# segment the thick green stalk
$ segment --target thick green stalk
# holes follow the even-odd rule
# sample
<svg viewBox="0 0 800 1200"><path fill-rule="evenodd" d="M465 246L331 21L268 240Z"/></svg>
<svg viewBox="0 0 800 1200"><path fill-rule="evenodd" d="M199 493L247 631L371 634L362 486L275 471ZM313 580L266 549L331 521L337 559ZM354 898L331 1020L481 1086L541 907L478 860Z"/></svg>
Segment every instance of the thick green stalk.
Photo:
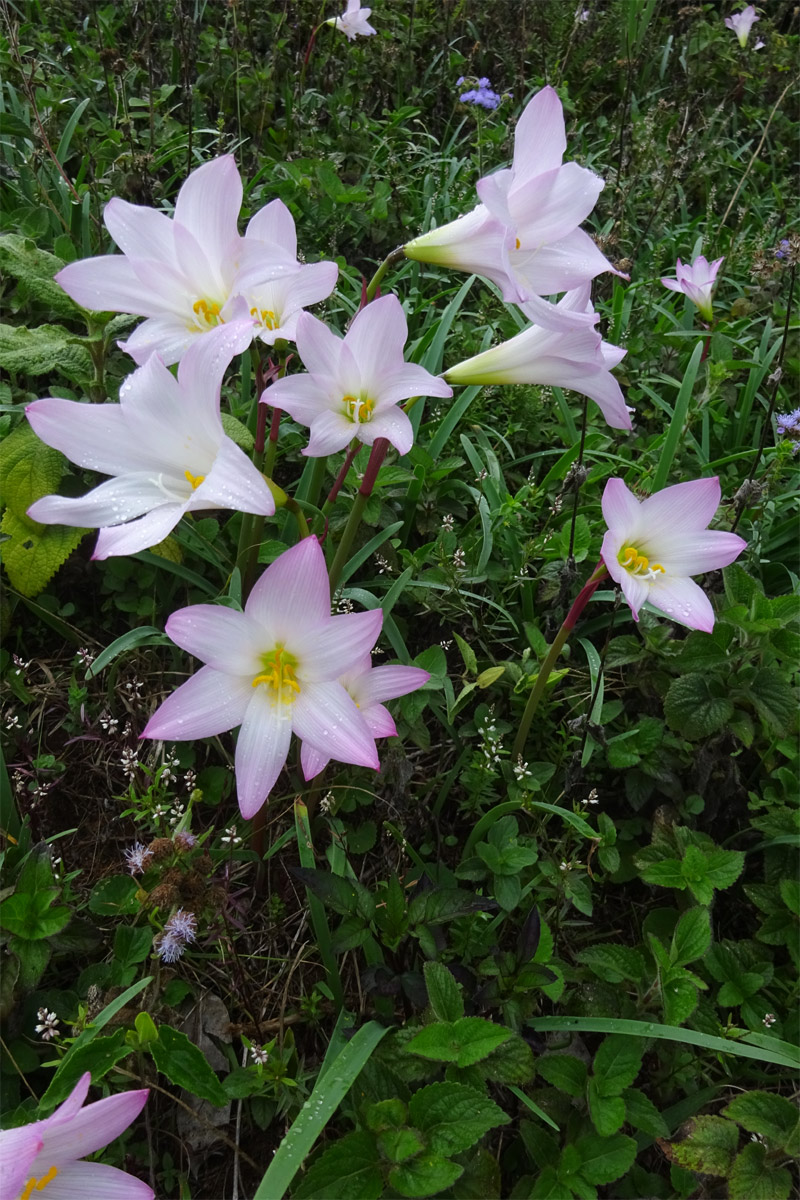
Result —
<svg viewBox="0 0 800 1200"><path fill-rule="evenodd" d="M605 564L601 562L577 596L554 640L539 671L536 681L528 699L512 750L512 762L522 755L531 724L551 673L567 639L587 603L591 598L602 579L607 575Z"/></svg>
<svg viewBox="0 0 800 1200"><path fill-rule="evenodd" d="M404 256L403 247L398 247L390 253L380 265L367 286L364 296L364 304L368 303L372 301L381 282L391 266L403 260Z"/></svg>

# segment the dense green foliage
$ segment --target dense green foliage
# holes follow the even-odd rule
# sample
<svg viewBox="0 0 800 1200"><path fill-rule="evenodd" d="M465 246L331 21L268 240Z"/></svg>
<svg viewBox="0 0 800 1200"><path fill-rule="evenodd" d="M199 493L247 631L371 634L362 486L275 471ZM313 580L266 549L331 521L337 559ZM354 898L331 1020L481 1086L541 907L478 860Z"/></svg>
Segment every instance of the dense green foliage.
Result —
<svg viewBox="0 0 800 1200"><path fill-rule="evenodd" d="M741 49L716 3L604 0L576 13L570 0L373 0L377 36L350 41L320 21L341 11L318 0L123 0L117 4L7 0L0 99L2 546L2 720L8 771L1 764L2 1125L45 1117L87 1069L101 1089L155 1084L144 1118L105 1154L168 1197L252 1196L280 1145L259 1196L354 1200L384 1197L721 1197L781 1200L797 1189L800 917L796 680L800 633L797 457L774 418L796 406L799 369L792 156L796 141L798 10L791 0L774 0ZM81 494L98 480L37 440L22 414L37 396L115 401L132 361L117 348L136 318L83 313L52 280L61 264L113 250L101 214L111 196L168 209L189 170L219 153L234 152L245 184L245 217L277 196L292 209L305 259L337 258L340 283L316 313L341 330L358 306L362 285L395 246L472 208L476 178L510 161L514 121L530 95L549 82L567 111L568 155L607 181L588 228L629 282L604 274L592 289L607 340L628 350L616 374L635 413L632 433L613 431L576 394L542 386L472 387L414 405L415 447L381 467L336 602L384 610L382 658L425 667L431 682L391 704L400 737L381 744L381 773L333 764L310 786L291 758L258 829L239 819L233 794L233 735L164 747L137 740L157 702L187 676L190 661L162 632L169 613L186 604L240 601L235 564L242 514L199 515L149 552L91 562L92 533L31 521L26 509L46 493ZM642 495L683 480L718 474L724 500L715 522L748 539L739 562L702 580L717 615L713 633L692 632L645 609L638 624L606 580L561 655L519 760L510 747L548 647L601 552L603 484L615 474ZM409 314L408 358L434 373L516 333L523 321L486 282L404 260L382 279ZM658 280L698 254L723 259L711 326ZM243 355L224 384L229 433L249 453L257 427L251 359ZM314 500L303 429L284 417L274 478L289 495ZM196 914L197 938L174 964L154 956L175 906ZM340 541L367 458L360 452L328 517L328 548ZM459 103L458 78L487 76L505 97L495 112ZM295 536L285 512L267 525L258 561L268 565ZM146 849L140 874L130 874L124 853L136 842ZM59 1017L55 1038L34 1033L43 1010ZM345 455L328 459L325 495Z"/></svg>

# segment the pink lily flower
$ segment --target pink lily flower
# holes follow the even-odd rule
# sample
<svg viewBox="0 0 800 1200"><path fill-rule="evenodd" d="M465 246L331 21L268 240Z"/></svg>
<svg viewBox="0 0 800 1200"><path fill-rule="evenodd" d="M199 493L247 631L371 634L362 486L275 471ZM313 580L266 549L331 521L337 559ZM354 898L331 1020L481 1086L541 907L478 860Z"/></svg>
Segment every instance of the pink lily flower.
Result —
<svg viewBox="0 0 800 1200"><path fill-rule="evenodd" d="M536 303L536 298L576 288L602 272L615 269L579 225L592 210L604 183L597 175L575 163L561 164L567 143L562 105L553 87L545 87L530 100L516 126L513 166L480 179L476 187L482 203L469 214L409 242L403 249L407 257L480 274L498 284L506 301ZM567 329L571 323L565 316L539 300L537 322L548 328Z"/></svg>
<svg viewBox="0 0 800 1200"><path fill-rule="evenodd" d="M259 304L259 289L270 282L303 271L303 285L296 279L295 288L308 290L314 302L333 290L337 270L334 263L308 273L294 258L291 243L265 240L265 231L288 223L277 219L272 203L272 215L256 214L242 239L237 224L244 190L232 155L226 155L200 166L189 175L179 191L173 219L162 212L115 198L105 207L104 222L123 254L99 256L66 265L55 279L78 304L92 310L130 312L147 318L121 346L140 365L155 350L167 365L178 362L193 341L213 328L256 310L257 323L251 326L251 336L275 330L275 309L269 318L269 305ZM324 291L323 280L330 280L330 290ZM299 307L293 292L293 308Z"/></svg>
<svg viewBox="0 0 800 1200"><path fill-rule="evenodd" d="M373 732L339 679L355 661L361 661L374 645L382 625L381 609L331 617L329 583L323 551L315 537L308 537L279 556L266 570L252 590L242 614L222 606L196 605L177 611L167 620L166 631L177 645L207 664L165 700L149 721L142 737L185 741L214 735L241 726L236 748L235 765L239 806L244 817L252 817L266 800L286 762L292 731L319 754L377 770L379 763Z"/></svg>
<svg viewBox="0 0 800 1200"><path fill-rule="evenodd" d="M325 23L344 33L349 41L354 41L357 36L372 36L378 32L369 24L368 19L371 14L371 8L361 8L361 0L347 0L347 6L345 12L339 17L328 19Z"/></svg>
<svg viewBox="0 0 800 1200"><path fill-rule="evenodd" d="M695 304L704 319L708 322L713 320L712 301L711 297L717 274L725 257L719 259L710 264L704 256L700 255L690 265L683 264L679 257L676 266L677 279L661 278L662 285L670 290L683 293Z"/></svg>
<svg viewBox="0 0 800 1200"><path fill-rule="evenodd" d="M88 1071L81 1077L68 1098L46 1119L0 1132L0 1194L8 1200L26 1200L45 1191L48 1200L73 1200L78 1196L93 1200L153 1200L154 1192L146 1183L119 1169L102 1163L79 1161L115 1140L136 1118L144 1107L149 1094L147 1089L124 1092L84 1105L92 1077Z"/></svg>
<svg viewBox="0 0 800 1200"><path fill-rule="evenodd" d="M591 308L589 297L590 284L565 294L556 307L560 312L582 316L587 323L574 325L565 332L543 328L536 323L507 341L448 369L443 373L448 382L459 384L528 384L547 385L570 389L587 396L597 403L610 427L627 430L631 428L631 418L619 384L609 371L623 359L626 351L604 341L594 326L599 318ZM522 310L529 316L535 311L525 303Z"/></svg>
<svg viewBox="0 0 800 1200"><path fill-rule="evenodd" d="M340 676L339 681L355 703L375 738L397 736L396 726L388 710L382 702L407 694L423 686L430 678L430 674L420 668L398 665L389 665L372 668L370 656L364 656L361 662ZM330 760L329 756L303 741L301 748L301 763L306 780L311 779L321 772Z"/></svg>
<svg viewBox="0 0 800 1200"><path fill-rule="evenodd" d="M413 428L408 417L397 404L418 395L452 397L452 388L419 365L404 363L403 348L408 335L406 318L399 300L390 293L365 306L355 317L343 340L321 321L304 312L297 323L297 350L309 372L280 379L262 394L261 401L288 412L299 423L310 427L310 442L302 453L316 458L341 450L355 438L370 446L378 438L386 438L403 456L413 445Z"/></svg>
<svg viewBox="0 0 800 1200"><path fill-rule="evenodd" d="M735 32L741 47L745 48L753 24L760 20L753 5L748 5L744 10L724 19L725 26Z"/></svg>
<svg viewBox="0 0 800 1200"><path fill-rule="evenodd" d="M187 352L179 366L177 380L156 354L129 376L120 390L120 404L89 404L58 398L43 398L27 406L26 414L36 434L79 466L113 476L79 499L52 495L38 500L28 510L29 517L41 523L101 528L93 558L135 553L161 542L187 512L223 508L271 516L275 511L274 498L264 478L247 456L224 432L220 415L220 389L223 375L234 355L246 349L252 337L252 321L234 322L197 341Z"/></svg>
<svg viewBox="0 0 800 1200"><path fill-rule="evenodd" d="M711 632L714 626L714 613L708 597L690 576L728 566L742 553L747 543L736 534L707 528L720 503L721 492L718 478L714 477L670 486L639 502L622 480L612 478L607 482L602 499L602 512L608 528L602 544L602 558L610 575L621 587L636 622L642 605L647 602L671 619L692 629Z"/></svg>

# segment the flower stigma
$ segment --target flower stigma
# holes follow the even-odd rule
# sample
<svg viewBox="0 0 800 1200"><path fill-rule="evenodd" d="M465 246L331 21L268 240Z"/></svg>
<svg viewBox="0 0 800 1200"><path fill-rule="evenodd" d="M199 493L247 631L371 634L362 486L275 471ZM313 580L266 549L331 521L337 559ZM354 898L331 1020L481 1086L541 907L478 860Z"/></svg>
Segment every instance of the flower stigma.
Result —
<svg viewBox="0 0 800 1200"><path fill-rule="evenodd" d="M357 423L367 422L371 419L375 405L375 401L369 397L365 399L357 398L350 394L343 396L342 402L344 406L345 414L352 422Z"/></svg>
<svg viewBox="0 0 800 1200"><path fill-rule="evenodd" d="M287 653L283 646L277 646L274 650L261 656L261 660L264 670L253 678L251 685L255 688L265 683L282 702L292 702L295 694L300 694L300 686L297 681L295 673L297 662L293 655Z"/></svg>
<svg viewBox="0 0 800 1200"><path fill-rule="evenodd" d="M647 581L655 580L659 573L665 573L665 568L659 563L650 563L648 558L635 547L628 546L621 549L618 558L619 563L632 574Z"/></svg>
<svg viewBox="0 0 800 1200"><path fill-rule="evenodd" d="M55 1179L58 1173L58 1167L52 1166L46 1174L38 1179L32 1176L27 1182L20 1195L19 1200L28 1200L34 1190L39 1191L43 1191L47 1186L51 1182Z"/></svg>

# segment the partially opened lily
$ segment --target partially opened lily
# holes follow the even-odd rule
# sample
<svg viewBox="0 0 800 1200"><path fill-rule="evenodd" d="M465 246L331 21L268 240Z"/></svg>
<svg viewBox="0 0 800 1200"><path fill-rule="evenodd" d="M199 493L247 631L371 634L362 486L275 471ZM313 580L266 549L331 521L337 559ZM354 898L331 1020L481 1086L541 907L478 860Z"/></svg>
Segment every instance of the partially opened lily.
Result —
<svg viewBox="0 0 800 1200"><path fill-rule="evenodd" d="M339 17L328 19L325 23L344 33L348 40L353 41L358 36L371 36L377 33L373 26L369 24L368 19L371 14L371 8L361 8L361 0L347 0L347 6L345 12Z"/></svg>
<svg viewBox="0 0 800 1200"><path fill-rule="evenodd" d="M725 26L735 32L741 47L745 48L753 24L760 20L753 5L748 5L744 10L725 18Z"/></svg>
<svg viewBox="0 0 800 1200"><path fill-rule="evenodd" d="M706 321L711 322L713 318L712 303L712 293L718 272L724 258L719 259L710 264L704 256L700 255L690 264L683 264L679 257L676 266L676 279L663 277L660 282L670 290L683 293L694 303Z"/></svg>
<svg viewBox="0 0 800 1200"><path fill-rule="evenodd" d="M150 720L142 737L185 741L214 735L240 726L235 759L238 800L243 817L252 817L265 802L287 760L292 731L320 755L376 769L379 765L374 736L361 712L338 678L371 651L382 626L382 610L331 616L329 582L323 551L315 538L308 537L275 559L256 583L242 613L221 606L197 605L180 610L167 619L166 630L175 643L207 664L163 703Z"/></svg>
<svg viewBox="0 0 800 1200"><path fill-rule="evenodd" d="M340 676L339 681L355 703L375 738L396 736L397 732L394 721L383 702L401 696L418 689L430 679L429 673L420 668L398 665L372 666L370 656L364 656L361 662ZM304 741L301 748L301 764L306 779L311 779L321 772L330 760L330 756Z"/></svg>
<svg viewBox="0 0 800 1200"><path fill-rule="evenodd" d="M545 87L530 100L517 124L512 167L482 178L476 185L481 204L468 215L410 241L403 249L407 257L484 275L500 287L505 300L515 303L574 289L603 271L615 269L579 225L589 215L604 184L595 173L574 163L561 164L567 143L562 105L553 87ZM551 324L547 324L548 312L542 308L536 320L550 328L567 328L563 313L550 312Z"/></svg>
<svg viewBox="0 0 800 1200"><path fill-rule="evenodd" d="M139 1115L149 1097L147 1089L119 1093L85 1106L91 1077L88 1071L81 1077L70 1095L47 1119L0 1132L0 1195L6 1200L29 1200L44 1193L46 1200L144 1200L153 1200L154 1192L146 1183L115 1167L101 1163L79 1161L115 1140Z"/></svg>
<svg viewBox="0 0 800 1200"><path fill-rule="evenodd" d="M609 479L602 500L602 512L608 528L602 544L602 558L611 577L621 586L634 618L638 621L640 607L647 602L671 619L690 628L710 632L714 625L714 613L708 598L691 576L727 566L739 556L747 543L736 534L707 528L720 503L721 495L719 480L715 477L678 484L664 489L640 502L620 479Z"/></svg>
<svg viewBox="0 0 800 1200"><path fill-rule="evenodd" d="M448 382L459 384L532 384L556 386L573 390L589 397L597 403L607 421L613 428L631 429L631 419L619 384L609 371L625 356L625 350L605 342L594 326L599 317L591 309L588 284L565 295L556 307L561 313L583 317L585 322L565 332L532 325L510 340L446 370L444 374ZM522 308L529 316L534 311L526 304Z"/></svg>
<svg viewBox="0 0 800 1200"><path fill-rule="evenodd" d="M290 376L277 381L264 392L260 400L288 412L297 422L310 427L310 442L303 452L307 456L321 456L341 450L355 438L371 446L377 438L385 438L402 454L408 453L413 443L413 428L407 415L398 406L399 402L418 395L452 397L452 388L419 365L404 363L403 349L407 336L407 323L400 301L390 293L368 304L357 314L343 340L310 314L302 313L297 324L296 340L298 352L309 373Z"/></svg>
<svg viewBox="0 0 800 1200"><path fill-rule="evenodd" d="M220 389L223 376L234 355L246 349L252 337L252 321L236 321L197 341L183 357L176 379L156 354L124 381L119 404L87 404L59 398L43 398L26 407L27 418L39 437L82 467L114 476L79 499L52 495L34 502L27 514L40 523L100 528L94 558L134 553L163 541L185 513L211 509L230 509L265 515L275 513L275 502L265 479L241 449L224 432L220 415Z"/></svg>
<svg viewBox="0 0 800 1200"><path fill-rule="evenodd" d="M55 279L74 300L87 309L135 313L147 318L121 346L140 364L155 350L168 365L178 361L194 340L218 326L256 310L260 321L251 327L251 337L267 326L260 316L259 287L300 269L293 252L281 241L266 241L263 232L273 222L252 220L245 238L239 236L237 224L243 195L242 183L232 155L223 156L199 167L190 174L179 191L173 219L162 212L113 198L104 210L104 222L122 253L81 260L65 266ZM317 272L312 293L317 297L323 273ZM326 265L333 268L331 289L335 282L335 264ZM246 273L246 288L240 273Z"/></svg>

